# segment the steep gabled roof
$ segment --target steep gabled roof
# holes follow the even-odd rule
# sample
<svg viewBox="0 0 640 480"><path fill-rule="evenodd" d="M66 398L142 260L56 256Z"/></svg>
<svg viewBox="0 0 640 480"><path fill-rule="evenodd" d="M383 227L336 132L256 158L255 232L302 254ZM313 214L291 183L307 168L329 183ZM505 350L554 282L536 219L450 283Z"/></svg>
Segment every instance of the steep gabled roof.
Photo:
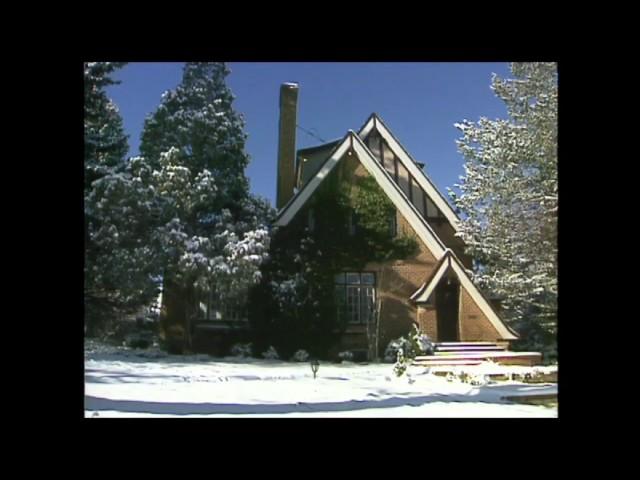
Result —
<svg viewBox="0 0 640 480"><path fill-rule="evenodd" d="M301 185L313 177L326 158L326 156L344 139L338 138L322 144L297 150L295 162L296 176L296 185ZM314 160L312 164L306 164L309 156L316 156L316 155L320 156Z"/></svg>
<svg viewBox="0 0 640 480"><path fill-rule="evenodd" d="M446 247L400 187L392 178L357 134L350 129L343 139L338 142L312 178L289 201L278 213L275 222L275 226L286 226L309 199L318 187L349 150L353 151L365 168L383 190L399 212L401 213L434 256L439 260L427 281L409 298L416 303L425 302L443 275L450 269L454 272L462 285L503 338L509 340L514 340L518 338L511 329L502 322L486 298L471 280L464 267L452 250ZM458 218L445 200L422 171L417 168L413 160L377 116L373 113L360 132L363 136L369 133L375 121L375 126L400 160L416 179L422 179L421 186L433 198L434 202L451 222L453 227L457 227ZM435 202L437 196L441 202Z"/></svg>
<svg viewBox="0 0 640 480"><path fill-rule="evenodd" d="M447 219L449 221L455 232L459 231L459 218L453 209L421 168L416 165L416 162L388 128L379 116L374 112L361 128L358 133L359 137L363 139L375 128L399 160L415 179L423 190Z"/></svg>
<svg viewBox="0 0 640 480"><path fill-rule="evenodd" d="M355 132L349 130L348 134L335 148L313 178L305 184L303 188L282 208L275 220L275 225L283 226L288 224L311 196L321 183L349 150L353 150L365 168L383 190L399 212L404 216L419 237L436 258L440 258L444 253L446 247L402 191L376 159L373 154L362 141Z"/></svg>
<svg viewBox="0 0 640 480"><path fill-rule="evenodd" d="M464 267L455 255L450 249L446 249L445 253L436 266L427 280L410 298L415 303L422 303L427 302L441 279L447 271L451 271L456 275L462 286L469 294L490 322L496 329L503 339L508 340L515 340L518 338L514 333L498 316L486 298L471 280L466 272Z"/></svg>

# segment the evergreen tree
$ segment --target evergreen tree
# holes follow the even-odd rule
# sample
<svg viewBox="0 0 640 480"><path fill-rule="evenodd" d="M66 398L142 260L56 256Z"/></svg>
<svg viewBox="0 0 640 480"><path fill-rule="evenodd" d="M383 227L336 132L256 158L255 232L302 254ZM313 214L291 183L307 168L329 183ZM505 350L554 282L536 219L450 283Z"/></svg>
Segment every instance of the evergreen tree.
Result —
<svg viewBox="0 0 640 480"><path fill-rule="evenodd" d="M89 334L96 334L121 312L135 308L148 299L149 292L140 299L140 292L148 288L147 282L141 287L140 276L145 276L146 270L139 265L139 260L146 258L139 250L144 239L140 225L127 225L127 221L136 221L143 218L137 215L137 207L140 203L130 185L130 179L125 170L124 158L128 150L127 137L124 132L121 118L117 109L104 90L106 86L118 83L111 78L111 74L125 64L105 62L93 62L84 64L84 161L85 253L84 277L85 295L85 319Z"/></svg>
<svg viewBox="0 0 640 480"><path fill-rule="evenodd" d="M464 135L458 142L459 150L465 158L465 175L458 186L460 195L450 192L454 203L463 217L460 235L477 262L474 277L481 287L502 297L506 320L521 334L526 346L541 348L540 343L554 344L557 321L557 214L558 210L557 169L557 69L556 63L513 63L511 69L514 79L502 79L494 75L491 87L506 106L509 117L506 121L482 118L476 123L465 120L456 126Z"/></svg>
<svg viewBox="0 0 640 480"><path fill-rule="evenodd" d="M124 166L124 158L128 150L127 137L124 133L122 120L116 107L106 94L105 87L119 83L110 77L114 70L122 67L125 63L101 62L84 63L84 158L85 180L85 194L89 191L93 181Z"/></svg>
<svg viewBox="0 0 640 480"><path fill-rule="evenodd" d="M121 314L135 312L151 304L158 294L160 275L162 271L162 257L159 253L160 240L155 228L158 201L153 187L142 183L136 173L136 162L132 161L122 172L108 174L94 181L90 192L85 202L85 210L89 219L89 231L90 257L85 266L85 299L89 302L87 313L90 328L94 330L106 327Z"/></svg>
<svg viewBox="0 0 640 480"><path fill-rule="evenodd" d="M154 114L146 119L141 139L140 152L150 165L157 168L160 156L172 148L177 148L191 172L208 171L216 180L221 205L214 205L218 209L227 208L236 213L242 212L240 205L248 196L249 184L244 172L250 160L244 149L246 137L243 118L231 107L234 97L225 83L225 78L231 71L222 63L187 63L184 68L182 83L174 90L165 92L160 105Z"/></svg>
<svg viewBox="0 0 640 480"><path fill-rule="evenodd" d="M242 303L248 287L260 278L259 266L267 255L269 235L266 227L274 214L267 201L250 196L245 170L249 160L244 148L245 138L243 118L232 109L233 96L224 81L230 70L222 63L187 63L184 68L182 83L174 90L166 92L158 109L147 118L141 140L141 157L132 161L132 174L135 180L154 191L156 218L155 238L162 261L165 294L176 300L163 315L165 331L169 325L180 325L188 345L191 319L196 315L194 308L196 297L212 289L222 301Z"/></svg>

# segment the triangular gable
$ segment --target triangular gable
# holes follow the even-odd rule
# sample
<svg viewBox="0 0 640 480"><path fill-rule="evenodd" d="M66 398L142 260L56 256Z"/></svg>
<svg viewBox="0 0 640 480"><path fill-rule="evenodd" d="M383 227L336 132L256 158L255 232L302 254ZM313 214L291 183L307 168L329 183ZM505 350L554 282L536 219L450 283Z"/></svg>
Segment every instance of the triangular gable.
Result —
<svg viewBox="0 0 640 480"><path fill-rule="evenodd" d="M468 293L477 305L504 340L515 340L518 338L504 323L498 316L488 301L472 281L469 277L464 267L450 249L447 249L429 278L410 298L413 302L418 304L427 302L440 280L448 270L453 271L456 275L462 286Z"/></svg>
<svg viewBox="0 0 640 480"><path fill-rule="evenodd" d="M451 249L447 249L442 257L436 264L428 278L410 298L415 303L426 303L428 300L443 276L449 268L449 257L448 253Z"/></svg>
<svg viewBox="0 0 640 480"><path fill-rule="evenodd" d="M399 212L403 215L419 237L436 258L440 258L444 253L446 248L432 229L419 213L399 187L380 164L372 153L361 140L355 132L350 129L348 134L334 150L315 175L283 208L279 213L275 221L275 226L286 226L307 201L320 184L329 174L348 150L352 149L358 157L365 168L383 190Z"/></svg>
<svg viewBox="0 0 640 480"><path fill-rule="evenodd" d="M453 209L421 168L417 166L415 161L384 123L380 117L374 113L368 119L358 133L358 136L363 139L374 129L380 134L397 158L410 173L422 189L450 223L456 233L459 231L459 218Z"/></svg>

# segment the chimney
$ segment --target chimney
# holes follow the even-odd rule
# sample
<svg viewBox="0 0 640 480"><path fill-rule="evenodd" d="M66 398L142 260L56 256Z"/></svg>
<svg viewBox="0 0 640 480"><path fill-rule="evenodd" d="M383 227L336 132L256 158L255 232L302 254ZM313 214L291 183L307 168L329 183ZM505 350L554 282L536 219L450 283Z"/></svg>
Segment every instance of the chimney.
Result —
<svg viewBox="0 0 640 480"><path fill-rule="evenodd" d="M281 85L280 94L280 109L279 132L277 187L276 207L279 211L290 199L294 193L295 171L294 173L297 115L298 83L285 83Z"/></svg>

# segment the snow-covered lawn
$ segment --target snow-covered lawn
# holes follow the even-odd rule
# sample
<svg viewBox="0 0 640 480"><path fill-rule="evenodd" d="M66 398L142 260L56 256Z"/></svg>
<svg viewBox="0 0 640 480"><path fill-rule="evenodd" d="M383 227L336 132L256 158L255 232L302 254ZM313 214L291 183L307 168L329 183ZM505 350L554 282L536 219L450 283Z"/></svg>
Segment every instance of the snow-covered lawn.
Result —
<svg viewBox="0 0 640 480"><path fill-rule="evenodd" d="M557 393L557 385L534 385L512 382L501 382L478 387L429 374L421 367L408 367L408 376L394 377L391 364L339 364L321 363L316 380L308 364L270 360L224 358L215 359L205 355L183 356L166 355L156 350L134 351L88 343L85 349L85 417L321 417L557 417L557 408L512 403L504 401L500 397L537 392Z"/></svg>

